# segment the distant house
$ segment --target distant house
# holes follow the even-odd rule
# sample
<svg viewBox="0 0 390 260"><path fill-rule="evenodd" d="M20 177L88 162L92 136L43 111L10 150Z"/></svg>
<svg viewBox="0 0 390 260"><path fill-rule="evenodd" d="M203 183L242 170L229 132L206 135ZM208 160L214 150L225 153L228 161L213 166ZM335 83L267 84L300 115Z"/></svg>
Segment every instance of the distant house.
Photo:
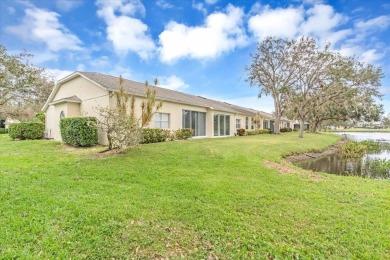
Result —
<svg viewBox="0 0 390 260"><path fill-rule="evenodd" d="M149 127L154 128L161 128L175 130L182 128L193 128L195 137L212 137L233 136L240 127L249 130L268 128L272 128L272 114L198 96L188 94L163 88L157 87L156 90L158 99L163 101L163 107L155 115ZM97 107L111 107L115 106L116 101L114 93L119 90L119 78L112 76L91 72L74 72L74 73L58 81L42 110L46 115L46 137L61 140L59 125L60 118L68 117L89 116L99 117ZM128 80L124 80L123 85L127 92L134 95L136 99L136 109L140 107L141 102L145 92L145 87L143 83ZM106 135L100 130L99 137L99 142L102 144L107 144ZM137 111L139 116L139 108Z"/></svg>
<svg viewBox="0 0 390 260"><path fill-rule="evenodd" d="M10 124L14 123L18 123L20 122L19 120L8 117L5 121L4 124L5 128L8 129Z"/></svg>

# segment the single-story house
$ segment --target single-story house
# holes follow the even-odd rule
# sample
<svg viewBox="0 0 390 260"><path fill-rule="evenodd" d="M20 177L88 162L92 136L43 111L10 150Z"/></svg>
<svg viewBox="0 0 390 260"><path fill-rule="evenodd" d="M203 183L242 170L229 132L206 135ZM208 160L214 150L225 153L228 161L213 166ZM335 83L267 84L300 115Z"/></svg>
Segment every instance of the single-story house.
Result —
<svg viewBox="0 0 390 260"><path fill-rule="evenodd" d="M168 89L156 87L157 98L163 101L163 106L154 116L153 120L149 127L175 130L183 128L193 128L195 137L212 137L233 136L239 128L251 130L256 129L271 128L272 122L272 114L223 102ZM114 93L120 88L118 77L92 72L81 72L77 71L57 82L42 110L46 115L46 125L45 134L47 138L52 138L56 140L61 140L59 125L60 119L66 117L93 116L99 118L98 107L115 107L116 101ZM140 106L145 94L145 84L129 80L123 80L123 86L127 92L134 95L136 100L136 114L140 112ZM99 130L99 141L102 145L107 143L105 134Z"/></svg>

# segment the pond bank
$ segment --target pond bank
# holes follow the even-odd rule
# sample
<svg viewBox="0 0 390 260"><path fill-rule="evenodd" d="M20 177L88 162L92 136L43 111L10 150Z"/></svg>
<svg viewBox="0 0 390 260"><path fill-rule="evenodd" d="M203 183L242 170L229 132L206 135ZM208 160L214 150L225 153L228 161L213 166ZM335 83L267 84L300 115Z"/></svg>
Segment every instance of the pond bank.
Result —
<svg viewBox="0 0 390 260"><path fill-rule="evenodd" d="M284 159L292 163L295 162L308 159L313 159L321 157L327 155L333 154L339 150L340 147L348 141L343 138L340 138L340 139L337 143L330 146L320 151L316 151L300 153L299 154L287 155Z"/></svg>

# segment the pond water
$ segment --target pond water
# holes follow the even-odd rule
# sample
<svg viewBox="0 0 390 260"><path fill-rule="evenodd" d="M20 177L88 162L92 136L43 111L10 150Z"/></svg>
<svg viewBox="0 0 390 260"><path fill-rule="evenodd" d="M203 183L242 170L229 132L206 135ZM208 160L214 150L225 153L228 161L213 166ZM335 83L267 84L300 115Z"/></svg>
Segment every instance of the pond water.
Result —
<svg viewBox="0 0 390 260"><path fill-rule="evenodd" d="M373 152L365 155L361 158L355 159L347 159L343 158L337 153L321 156L322 157L308 159L295 162L294 164L302 168L320 172L325 172L334 174L351 176L350 175L368 178L390 179L390 174L388 170L383 170L382 163L378 160L390 160L390 150L384 150L377 152ZM375 133L341 132L336 134L342 135L351 140L358 141L363 141L367 140L380 142L383 143L390 143L390 133Z"/></svg>

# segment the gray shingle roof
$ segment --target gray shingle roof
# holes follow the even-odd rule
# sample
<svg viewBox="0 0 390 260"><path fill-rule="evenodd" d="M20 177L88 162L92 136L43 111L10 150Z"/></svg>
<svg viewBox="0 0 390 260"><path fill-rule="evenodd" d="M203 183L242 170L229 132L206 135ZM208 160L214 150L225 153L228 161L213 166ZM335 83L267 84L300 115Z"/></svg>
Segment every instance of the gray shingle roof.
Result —
<svg viewBox="0 0 390 260"><path fill-rule="evenodd" d="M169 101L203 107L212 108L216 110L233 113L248 115L254 115L258 112L268 114L264 112L251 109L219 101L206 98L199 96L192 95L177 91L167 89L156 86L157 98L165 101ZM77 72L93 81L99 84L103 87L111 91L117 91L119 88L119 78L112 76L94 72ZM123 86L127 92L139 96L144 96L145 92L145 87L144 83L142 83L130 80L124 79Z"/></svg>

